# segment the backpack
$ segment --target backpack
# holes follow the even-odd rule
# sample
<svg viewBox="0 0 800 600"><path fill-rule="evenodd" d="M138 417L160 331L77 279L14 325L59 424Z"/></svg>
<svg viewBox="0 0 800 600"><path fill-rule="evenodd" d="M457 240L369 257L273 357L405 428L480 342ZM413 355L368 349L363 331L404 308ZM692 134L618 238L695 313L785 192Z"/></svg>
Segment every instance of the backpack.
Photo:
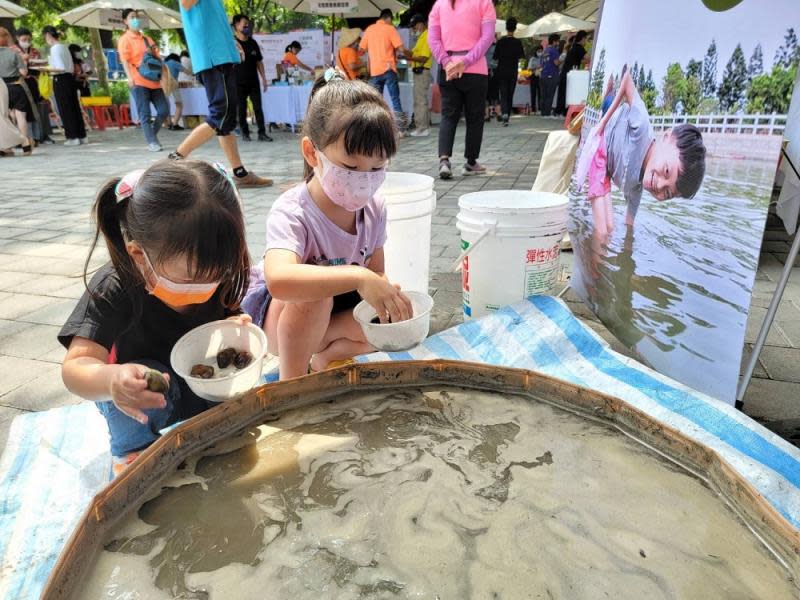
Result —
<svg viewBox="0 0 800 600"><path fill-rule="evenodd" d="M147 80L155 82L159 82L162 77L163 62L151 50L156 46L152 43L152 39L148 45L149 38L143 37L143 41L145 44L146 49L143 55L142 60L137 69L140 75Z"/></svg>

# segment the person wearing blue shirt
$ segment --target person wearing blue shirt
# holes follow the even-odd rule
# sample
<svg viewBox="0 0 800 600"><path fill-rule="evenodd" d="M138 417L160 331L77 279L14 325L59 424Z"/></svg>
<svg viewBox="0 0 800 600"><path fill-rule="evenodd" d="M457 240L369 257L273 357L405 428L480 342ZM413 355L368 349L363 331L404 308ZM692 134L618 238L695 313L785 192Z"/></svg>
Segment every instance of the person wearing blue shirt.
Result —
<svg viewBox="0 0 800 600"><path fill-rule="evenodd" d="M541 116L550 116L552 111L554 98L559 79L559 72L560 54L558 48L558 44L560 37L558 34L551 34L548 39L548 44L543 50L541 57L542 69L539 82L540 88Z"/></svg>
<svg viewBox="0 0 800 600"><path fill-rule="evenodd" d="M169 158L182 159L216 135L234 174L237 187L272 186L272 180L258 176L243 167L234 133L237 122L238 89L234 66L240 62L241 55L235 43L231 28L221 0L180 0L180 9L184 31L196 77L205 88L209 106L209 113L205 123L195 128Z"/></svg>
<svg viewBox="0 0 800 600"><path fill-rule="evenodd" d="M181 90L177 85L171 94L175 107L175 111L171 118L167 117L167 126L169 130L176 131L183 131L184 129L180 124L180 120L182 116L183 104ZM182 66L180 56L172 52L165 58L164 62L176 84L181 73L191 74Z"/></svg>

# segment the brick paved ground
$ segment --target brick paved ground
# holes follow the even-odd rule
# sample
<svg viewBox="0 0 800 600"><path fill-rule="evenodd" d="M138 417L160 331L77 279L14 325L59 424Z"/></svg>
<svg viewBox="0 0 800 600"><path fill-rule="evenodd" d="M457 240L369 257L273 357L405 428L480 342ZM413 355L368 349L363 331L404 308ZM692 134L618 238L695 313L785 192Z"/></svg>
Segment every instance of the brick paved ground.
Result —
<svg viewBox="0 0 800 600"><path fill-rule="evenodd" d="M93 231L88 212L96 190L105 178L142 166L165 156L147 153L139 130L93 132L90 145L76 148L49 145L30 158L0 159L0 391L0 449L4 445L11 419L24 412L42 410L81 401L67 392L60 381L59 366L64 354L55 336L83 290L81 274ZM458 196L471 191L495 189L531 189L547 133L559 125L558 121L537 117L517 117L508 129L492 124L486 130L482 160L489 168L488 176L436 182L438 201L431 243L431 284L436 302L433 326L437 331L460 321L460 277L446 272L459 251L455 221ZM791 439L800 431L800 269L796 267L746 400L746 411ZM244 190L249 247L255 257L263 251L266 213L283 188L298 180L301 169L297 136L290 133L275 133L276 142L242 144L245 166L276 179L276 186L267 190ZM766 233L746 341L752 344L789 248L789 238L774 224ZM403 140L399 156L391 163L391 169L436 175L436 136ZM602 325L576 299L566 295L574 313L620 349ZM221 152L215 143L196 153L198 158L221 161ZM184 134L164 132L160 135L166 148L174 148ZM92 266L103 264L105 252L96 253ZM455 150L457 155L463 151L463 128Z"/></svg>

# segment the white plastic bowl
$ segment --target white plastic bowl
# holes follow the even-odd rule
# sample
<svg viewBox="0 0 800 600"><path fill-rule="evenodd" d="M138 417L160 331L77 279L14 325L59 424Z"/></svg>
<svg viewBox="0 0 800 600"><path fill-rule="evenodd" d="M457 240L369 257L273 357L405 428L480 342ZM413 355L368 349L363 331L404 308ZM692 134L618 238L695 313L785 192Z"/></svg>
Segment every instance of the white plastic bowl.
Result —
<svg viewBox="0 0 800 600"><path fill-rule="evenodd" d="M190 389L198 396L209 401L220 402L234 398L248 391L258 384L262 371L263 360L268 348L266 335L261 328L251 324L243 326L231 320L222 320L208 323L191 330L179 339L173 348L170 357L170 362L173 370L186 381ZM254 357L253 361L246 367L219 378L205 379L191 376L190 372L193 366L200 363L213 365L216 370L216 354L224 348L234 348L240 351L249 351Z"/></svg>
<svg viewBox="0 0 800 600"><path fill-rule="evenodd" d="M412 302L414 318L399 323L375 324L370 322L377 316L376 310L365 301L360 302L354 309L354 317L361 326L367 340L372 345L381 351L390 352L407 350L416 346L426 339L430 326L430 314L434 304L433 300L429 295L419 292L409 291L405 293Z"/></svg>

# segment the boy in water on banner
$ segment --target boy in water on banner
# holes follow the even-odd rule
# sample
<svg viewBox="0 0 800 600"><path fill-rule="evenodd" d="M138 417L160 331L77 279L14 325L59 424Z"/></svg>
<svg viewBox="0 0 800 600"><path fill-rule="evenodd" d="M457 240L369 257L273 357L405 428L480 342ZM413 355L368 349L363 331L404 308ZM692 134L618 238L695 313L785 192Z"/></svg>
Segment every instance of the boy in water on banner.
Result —
<svg viewBox="0 0 800 600"><path fill-rule="evenodd" d="M578 183L581 188L587 175L589 180L588 196L592 206L594 231L603 237L613 231L613 212L610 194L612 181L623 193L627 206L625 224L632 227L640 204L643 189L647 191L657 200L662 201L678 197L691 199L697 192L704 177L706 151L700 131L692 124L683 124L658 134L652 133L647 110L626 67L623 72L618 91L612 103L588 137L582 149L577 174Z"/></svg>
<svg viewBox="0 0 800 600"><path fill-rule="evenodd" d="M382 323L407 320L413 315L410 299L385 277L383 247L387 237L386 205L376 193L384 180L387 161L396 153L398 132L392 114L382 96L373 88L360 81L345 81L339 72L331 68L314 85L305 120L301 149L305 162L305 181L284 193L273 205L267 219L267 243L263 270L253 269L248 292L242 306L267 333L271 353L279 356L281 380L307 374L310 365L313 371L323 370L330 363L373 351L353 315L353 308L363 299L374 307Z"/></svg>

